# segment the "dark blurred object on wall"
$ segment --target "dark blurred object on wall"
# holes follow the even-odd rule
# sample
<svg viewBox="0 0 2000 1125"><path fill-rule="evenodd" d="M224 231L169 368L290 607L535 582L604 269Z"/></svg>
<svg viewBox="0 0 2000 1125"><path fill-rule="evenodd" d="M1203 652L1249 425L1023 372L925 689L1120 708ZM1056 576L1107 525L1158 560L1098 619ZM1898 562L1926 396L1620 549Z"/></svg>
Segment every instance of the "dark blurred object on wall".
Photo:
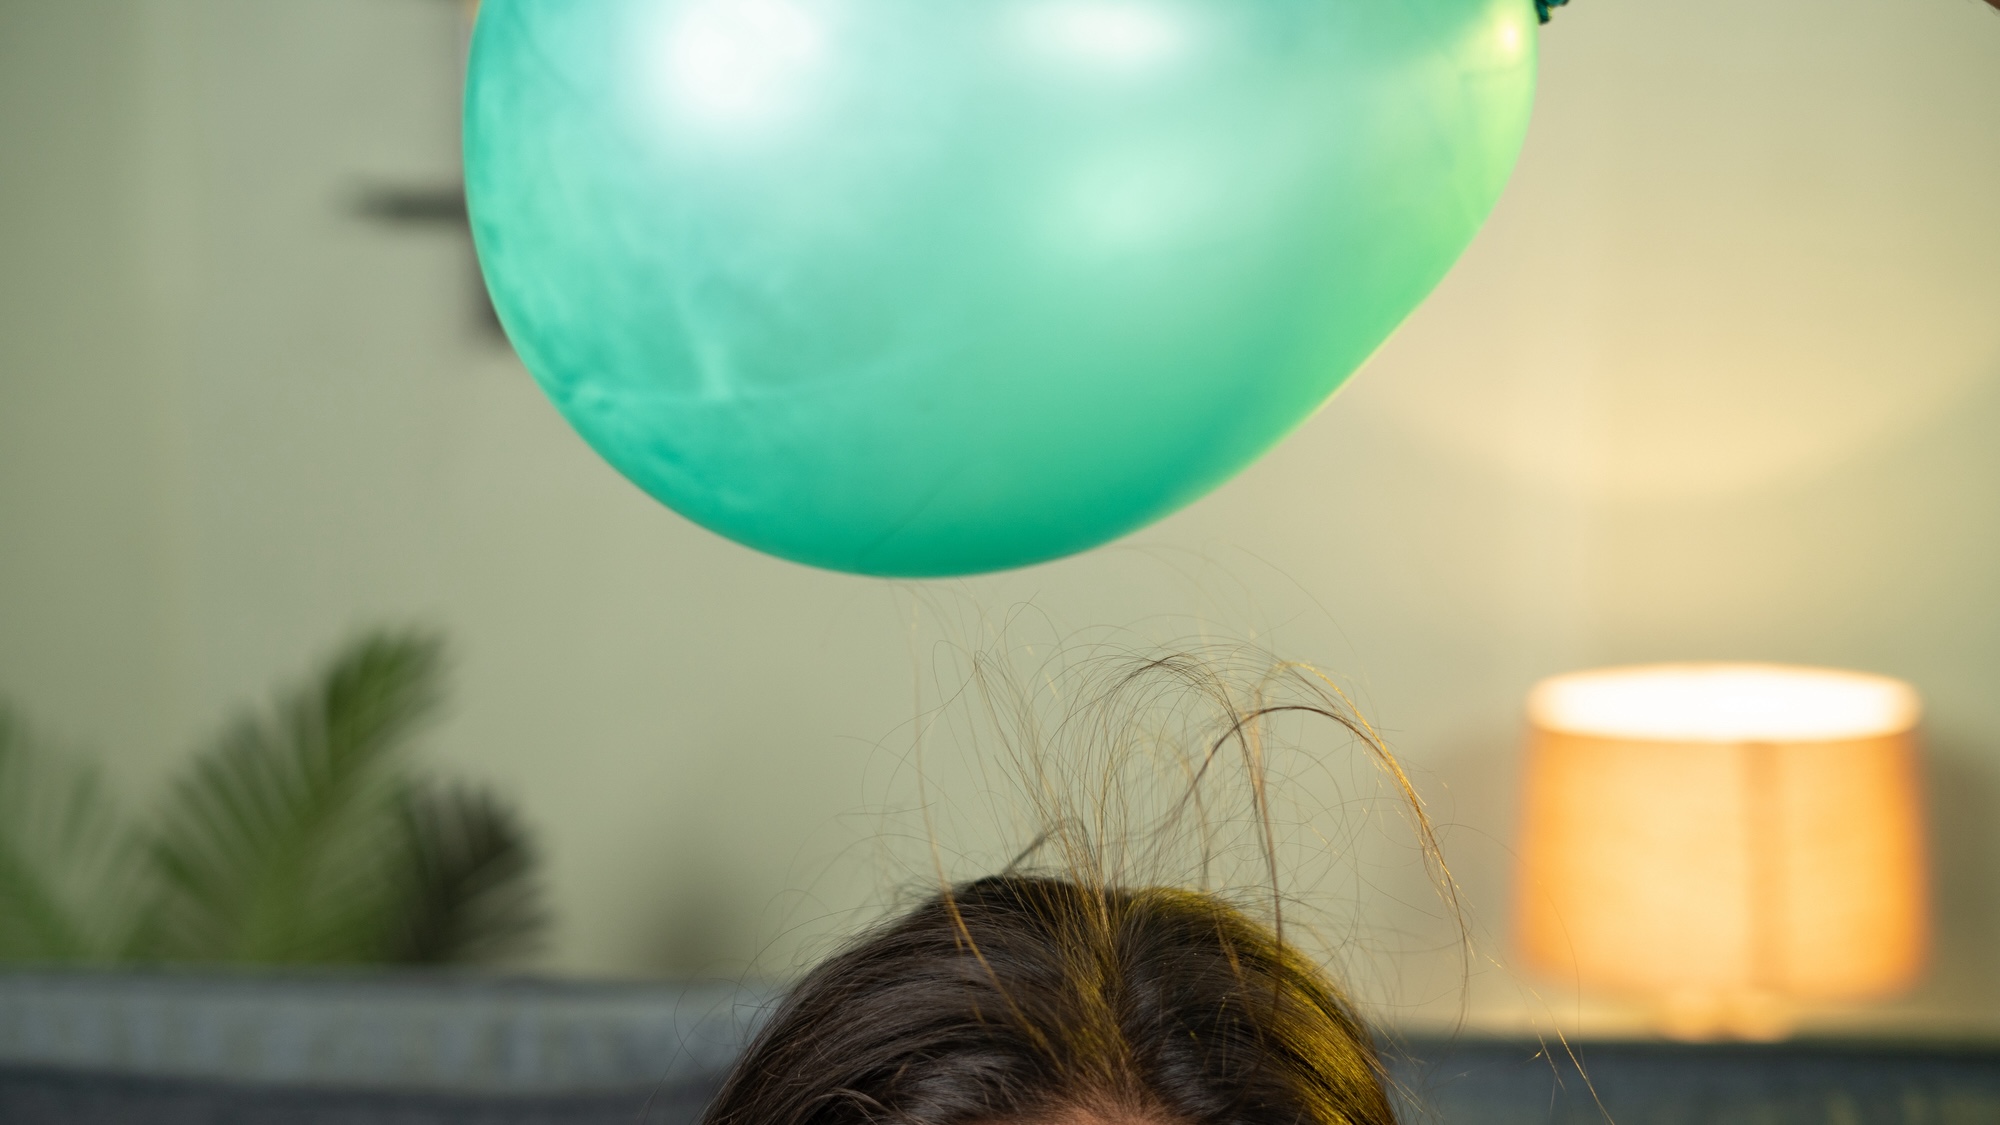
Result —
<svg viewBox="0 0 2000 1125"><path fill-rule="evenodd" d="M467 204L463 186L455 184L434 187L384 186L371 187L359 194L354 205L356 214L369 221L393 228L421 232L428 231L443 232L464 237L470 252L470 234ZM468 271L471 277L475 320L494 339L505 342L505 335L475 258L469 262Z"/></svg>

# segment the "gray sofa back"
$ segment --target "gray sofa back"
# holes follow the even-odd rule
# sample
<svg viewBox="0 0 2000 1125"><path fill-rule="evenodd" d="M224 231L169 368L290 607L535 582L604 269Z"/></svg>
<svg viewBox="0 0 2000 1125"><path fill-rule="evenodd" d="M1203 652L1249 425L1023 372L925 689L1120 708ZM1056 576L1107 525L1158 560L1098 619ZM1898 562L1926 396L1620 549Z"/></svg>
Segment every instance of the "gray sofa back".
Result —
<svg viewBox="0 0 2000 1125"><path fill-rule="evenodd" d="M465 975L89 973L0 973L0 1124L24 1125L692 1125L777 994L768 989L721 984L555 982ZM1878 1044L1805 1041L1771 1046L1584 1043L1572 1058L1557 1044L1461 1037L1390 1042L1385 1051L1407 1125L1835 1125L2000 1125L2000 1044Z"/></svg>
<svg viewBox="0 0 2000 1125"><path fill-rule="evenodd" d="M725 984L588 983L441 974L88 973L0 972L0 1121L12 1125L378 1125L690 1125L766 1011L774 992Z"/></svg>

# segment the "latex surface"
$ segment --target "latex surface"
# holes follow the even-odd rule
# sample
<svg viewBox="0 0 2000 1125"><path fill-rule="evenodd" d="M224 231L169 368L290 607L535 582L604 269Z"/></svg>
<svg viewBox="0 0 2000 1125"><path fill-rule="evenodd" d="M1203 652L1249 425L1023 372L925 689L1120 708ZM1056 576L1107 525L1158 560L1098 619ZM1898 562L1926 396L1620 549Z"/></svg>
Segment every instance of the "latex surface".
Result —
<svg viewBox="0 0 2000 1125"><path fill-rule="evenodd" d="M1090 548L1175 510L1241 469L1324 402L1444 275L1496 201L1520 146L1532 101L1536 12L1532 0L485 0L475 35L465 121L468 188L479 255L503 321L527 366L574 427L621 472L675 510L748 546L818 566L886 575L949 575L1018 566Z"/></svg>

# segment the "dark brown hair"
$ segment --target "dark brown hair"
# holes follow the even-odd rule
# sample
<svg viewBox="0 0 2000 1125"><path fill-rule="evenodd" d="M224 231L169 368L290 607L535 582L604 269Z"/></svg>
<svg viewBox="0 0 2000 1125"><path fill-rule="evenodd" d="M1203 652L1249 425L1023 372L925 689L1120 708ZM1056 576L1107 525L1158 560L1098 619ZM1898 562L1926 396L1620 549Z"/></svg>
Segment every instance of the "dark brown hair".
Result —
<svg viewBox="0 0 2000 1125"><path fill-rule="evenodd" d="M1330 681L1305 665L1212 652L1088 661L1041 680L1065 705L1051 721L1021 679L972 671L1012 775L1043 833L1003 874L942 888L814 967L773 1013L706 1112L701 1125L987 1125L1144 1120L1155 1125L1395 1125L1385 1077L1370 1034L1328 974L1286 937L1269 760L1284 740L1273 722L1318 718L1355 737L1406 805L1427 861L1436 843L1407 777ZM1226 832L1235 831L1258 869L1269 925L1211 891L1154 885L1144 861L1177 841L1192 845L1203 887L1230 850ZM1039 854L1056 872L1014 873Z"/></svg>
<svg viewBox="0 0 2000 1125"><path fill-rule="evenodd" d="M939 895L820 964L790 995L759 1034L704 1117L703 1125L963 1125L1084 1115L1113 1120L1138 1117L1170 1125L1392 1125L1394 1118L1370 1036L1326 975L1272 931L1214 895L1172 888L1092 889L1065 878L1003 875L975 881Z"/></svg>

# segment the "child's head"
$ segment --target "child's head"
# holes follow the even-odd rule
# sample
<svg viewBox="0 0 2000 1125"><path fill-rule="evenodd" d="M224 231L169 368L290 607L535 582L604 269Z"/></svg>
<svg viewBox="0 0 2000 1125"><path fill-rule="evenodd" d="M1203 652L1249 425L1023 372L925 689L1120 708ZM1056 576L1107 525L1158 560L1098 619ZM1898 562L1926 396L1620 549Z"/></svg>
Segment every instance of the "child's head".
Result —
<svg viewBox="0 0 2000 1125"><path fill-rule="evenodd" d="M1211 894L1166 888L1094 888L1069 879L1002 875L952 888L868 935L815 968L796 988L755 1040L704 1119L704 1125L1084 1125L1392 1125L1394 1120L1370 1037L1326 975L1269 929Z"/></svg>
<svg viewBox="0 0 2000 1125"><path fill-rule="evenodd" d="M1310 823L1304 771L1271 764L1342 759L1340 751L1311 756L1300 741L1309 728L1350 737L1412 820L1422 856L1435 857L1435 841L1406 776L1337 690L1313 669L1241 653L1212 652L1078 660L1017 678L975 661L972 679L994 730L989 740L1037 841L1000 875L944 888L913 909L868 932L810 972L776 1011L735 1069L701 1125L1394 1125L1374 1042L1345 997L1281 924L1291 868L1331 864L1337 849ZM1268 926L1211 891L1161 884L1251 887L1272 921ZM1029 862L1057 875L1011 873Z"/></svg>

